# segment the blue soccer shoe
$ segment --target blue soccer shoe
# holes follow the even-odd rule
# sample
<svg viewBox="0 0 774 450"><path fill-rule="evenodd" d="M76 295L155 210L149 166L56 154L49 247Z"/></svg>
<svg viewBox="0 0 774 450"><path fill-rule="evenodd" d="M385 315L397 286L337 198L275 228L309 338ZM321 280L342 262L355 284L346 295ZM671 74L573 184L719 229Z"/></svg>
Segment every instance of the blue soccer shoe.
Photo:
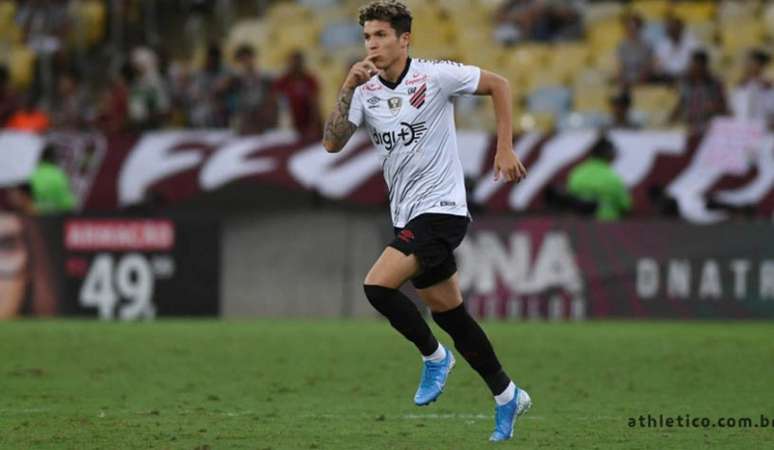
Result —
<svg viewBox="0 0 774 450"><path fill-rule="evenodd" d="M439 362L425 361L419 386L414 397L415 404L418 406L425 406L435 401L443 391L449 374L455 363L454 357L449 349L446 349L446 358Z"/></svg>
<svg viewBox="0 0 774 450"><path fill-rule="evenodd" d="M531 399L527 392L517 387L515 397L509 402L501 406L496 406L495 411L495 428L490 436L489 441L497 442L511 439L513 435L515 422L518 417L526 413L532 405Z"/></svg>

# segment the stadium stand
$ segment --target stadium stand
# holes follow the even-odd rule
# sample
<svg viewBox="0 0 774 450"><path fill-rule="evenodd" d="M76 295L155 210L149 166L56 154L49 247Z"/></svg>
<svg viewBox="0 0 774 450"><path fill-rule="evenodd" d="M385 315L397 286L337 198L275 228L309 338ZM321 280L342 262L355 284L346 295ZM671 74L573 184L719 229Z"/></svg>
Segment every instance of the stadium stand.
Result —
<svg viewBox="0 0 774 450"><path fill-rule="evenodd" d="M519 14L514 2L494 0L471 0L429 1L411 0L415 28L434 32L414 34L411 53L429 58L455 59L496 71L509 78L513 91L514 124L520 128L593 127L611 120L609 96L621 88L614 83L619 64L616 50L624 36L622 17L636 13L646 21L641 34L653 51L665 38L670 17L684 22L687 35L709 54L712 72L720 75L726 91L731 91L741 79L748 51L769 48L774 36L774 2L636 0L629 2L603 1L570 2L560 11L541 11L554 21L574 31L543 30L540 16L535 23L511 22ZM64 27L55 29L59 22L32 29L26 25L31 14L45 18L48 12L36 2L27 3L5 0L0 3L0 61L9 69L13 88L34 94L44 109L50 108L58 78L74 69L83 74L94 105L127 62L132 49L142 45L155 54L166 87L173 91L202 71L208 47L214 44L222 50L229 70L233 67L233 51L244 43L255 47L261 72L276 78L283 70L289 54L301 49L321 88L319 105L323 114L332 108L339 87L350 64L362 55L360 32L355 20L360 0L265 1L261 2L217 1L202 14L204 25L185 24L185 30L198 30L187 43L169 36L174 27L160 30L156 23L192 22L195 15L176 17L196 2L152 2L128 1L123 9L103 0L64 1ZM675 83L655 82L630 87L632 110L650 128L668 126L666 118L677 97ZM475 101L460 108L458 123L463 128L491 128L492 106ZM164 121L147 124L129 123L125 126L194 126L186 102L176 102ZM41 48L41 36L61 40L61 47ZM129 80L130 95L142 89L141 80ZM280 125L290 126L286 104L282 106ZM769 79L774 75L774 64L764 70Z"/></svg>

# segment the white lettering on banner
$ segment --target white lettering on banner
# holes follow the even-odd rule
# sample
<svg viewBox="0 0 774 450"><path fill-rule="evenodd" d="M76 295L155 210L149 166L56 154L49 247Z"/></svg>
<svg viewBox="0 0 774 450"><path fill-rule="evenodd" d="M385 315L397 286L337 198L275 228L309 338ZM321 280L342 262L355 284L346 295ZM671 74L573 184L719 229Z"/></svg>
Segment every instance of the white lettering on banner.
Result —
<svg viewBox="0 0 774 450"><path fill-rule="evenodd" d="M327 153L321 144L309 147L290 158L288 165L289 172L303 185L310 189L315 189L329 197L339 199L351 194L362 184L381 171L380 155L376 152L370 149L348 160L340 166L334 167L338 161L348 156L358 148L370 141L367 132L357 131L341 151L333 155Z"/></svg>
<svg viewBox="0 0 774 450"><path fill-rule="evenodd" d="M508 286L512 289L524 289L527 283L527 272L529 268L531 258L530 251L529 234L516 232L510 235L510 253L505 249L497 233L483 231L476 234L474 239L471 235L463 241L457 250L460 256L459 261L460 284L463 290L473 288L476 293L490 293L495 291L498 277Z"/></svg>
<svg viewBox="0 0 774 450"><path fill-rule="evenodd" d="M681 131L655 131L644 133L639 131L615 130L608 134L616 149L616 158L613 163L613 168L621 177L628 187L634 187L641 183L651 171L658 156L663 155L677 156L685 152L685 133Z"/></svg>
<svg viewBox="0 0 774 450"><path fill-rule="evenodd" d="M725 175L741 176L749 169L750 161L759 159L753 157L755 152L759 151L765 135L763 123L759 121L743 122L727 118L714 119L697 152L687 168L667 187L667 191L678 203L682 215L693 222L702 223L713 223L726 219L728 214L709 210L706 206L706 192Z"/></svg>
<svg viewBox="0 0 774 450"><path fill-rule="evenodd" d="M457 138L460 159L465 177L479 178L488 167L489 162L485 161L489 144L491 141L491 136L485 133L465 131L458 131Z"/></svg>
<svg viewBox="0 0 774 450"><path fill-rule="evenodd" d="M115 277L117 291L131 302L119 309L119 317L123 320L132 320L140 318L153 318L155 314L155 307L152 301L154 286L154 277L147 259L142 255L134 253L123 257L117 266Z"/></svg>
<svg viewBox="0 0 774 450"><path fill-rule="evenodd" d="M533 297L529 297L527 301L527 313L526 315L528 320L535 321L541 319L540 308L540 303L539 299Z"/></svg>
<svg viewBox="0 0 774 450"><path fill-rule="evenodd" d="M538 160L529 168L528 176L512 189L509 198L509 205L516 210L526 209L538 193L542 191L549 182L566 166L583 155L590 147L600 134L596 131L587 131L569 131L558 135L545 144Z"/></svg>
<svg viewBox="0 0 774 450"><path fill-rule="evenodd" d="M467 298L468 310L482 318L505 318L515 320L527 319L533 321L545 319L554 320L564 319L581 320L586 319L586 301L583 295L576 294L567 300L559 293L549 291L548 296L536 295L522 295L511 293L504 299L495 293L480 295L473 295ZM499 314L500 310L504 314Z"/></svg>
<svg viewBox="0 0 774 450"><path fill-rule="evenodd" d="M774 300L774 260L765 260L760 267L760 276L759 280L760 286L760 299Z"/></svg>
<svg viewBox="0 0 774 450"><path fill-rule="evenodd" d="M91 195L86 184L87 206L101 209L141 202L150 186L184 172L202 168L199 174L202 189L214 189L238 178L283 169L277 165L287 160L264 158L252 154L269 149L271 145L289 143L288 171L299 184L333 198L345 198L354 194L380 172L378 152L373 151L366 132L358 131L348 145L351 151L363 146L369 147L355 156L346 150L336 155L327 154L319 143L302 148L290 142L290 133L273 131L263 136L237 137L229 130L185 130L144 133L123 160L108 158L99 177L112 176L112 164L121 164L116 180L110 180L116 188L117 206L111 202L113 196ZM674 162L681 170L666 186L666 192L677 200L682 216L692 222L707 223L725 219L726 213L705 208L711 191L724 176L740 177L755 176L743 186L719 191L714 196L720 202L738 206L755 205L771 194L774 187L774 134L763 134L760 124L721 119L705 135L691 160ZM530 175L519 185L508 185L494 182L489 161L485 160L492 141L491 135L483 132L459 131L460 155L465 176L478 178L472 197L476 202L486 204L498 192L507 194L509 208L517 210L528 208L557 174L584 156L598 135L596 131L570 131L559 133L542 144L544 137L538 133L526 133L515 143L515 151L524 160L533 152L540 152L528 169ZM619 151L613 166L629 187L639 186L658 175L652 172L660 156L685 154L688 150L684 132L675 131L638 131L612 130L609 135ZM41 137L4 131L0 135L0 148L10 155L22 155L29 158L22 161L14 156L0 159L0 186L9 186L28 177L43 143ZM124 140L107 139L107 144L121 148ZM72 138L57 143L81 142L76 132ZM646 205L635 205L636 210Z"/></svg>
<svg viewBox="0 0 774 450"><path fill-rule="evenodd" d="M668 265L667 286L667 295L676 298L690 298L690 291L691 269L690 262L686 260L671 260Z"/></svg>
<svg viewBox="0 0 774 450"><path fill-rule="evenodd" d="M548 320L557 320L562 318L563 313L563 309L564 300L560 295L554 294L549 298L548 309Z"/></svg>
<svg viewBox="0 0 774 450"><path fill-rule="evenodd" d="M562 232L548 232L545 237L532 273L532 282L536 291L541 291L549 287L561 287L571 292L580 292L583 288L583 283L580 271L575 262L575 256L570 244L569 234Z"/></svg>
<svg viewBox="0 0 774 450"><path fill-rule="evenodd" d="M709 259L692 263L687 260L678 260L672 259L662 263L650 258L643 258L637 261L636 278L636 289L638 297L644 300L657 298L661 291L661 278L662 270L666 270L666 295L675 298L693 298L697 300L730 298L731 285L724 287L724 283L733 283L733 297L737 300L748 300L748 274L753 273L759 275L759 300L774 299L774 260L764 260L759 263L759 270L755 272L751 270L754 264L751 260L735 259L728 262L728 277L724 279L720 264L714 259ZM698 282L693 292L694 287L691 282L691 277L694 267L699 275Z"/></svg>
<svg viewBox="0 0 774 450"><path fill-rule="evenodd" d="M702 270L701 275L698 292L699 298L718 299L722 298L722 291L719 268L717 262L713 260L706 261Z"/></svg>
<svg viewBox="0 0 774 450"><path fill-rule="evenodd" d="M101 319L105 320L114 319L117 307L119 318L123 320L146 319L153 319L156 314L156 309L153 303L154 283L154 275L147 259L142 254L132 253L118 257L118 261L114 263L114 255L103 253L96 255L94 260L79 293L79 305L86 307L96 307ZM119 301L125 299L128 303Z"/></svg>
<svg viewBox="0 0 774 450"><path fill-rule="evenodd" d="M494 181L494 170L490 167L488 171L484 177L480 179L473 192L472 197L478 203L486 203L494 193L503 187L503 183ZM521 161L524 161L537 146L543 137L542 133L536 132L528 132L515 143L514 151L518 156ZM487 165L493 162L488 160ZM460 146L459 148L465 148Z"/></svg>
<svg viewBox="0 0 774 450"><path fill-rule="evenodd" d="M759 150L757 153L757 174L756 178L746 185L734 190L726 190L717 192L716 198L722 202L735 205L744 205L755 204L764 198L774 187L774 135L768 135L760 144Z"/></svg>
<svg viewBox="0 0 774 450"><path fill-rule="evenodd" d="M480 232L465 239L458 249L460 285L463 290L472 289L475 294L489 294L496 290L498 279L506 285L511 292L521 294L531 294L543 292L550 288L558 288L573 292L582 292L583 282L568 235L563 232L550 232L546 234L536 256L534 265L531 265L531 244L529 234L516 232L510 235L510 253L495 232Z"/></svg>
<svg viewBox="0 0 774 450"><path fill-rule="evenodd" d="M132 151L125 162L119 175L118 184L118 197L119 205L126 205L138 203L144 199L147 188L157 182L172 175L191 169L201 164L203 157L202 152L195 148L178 148L177 145L194 142L209 145L218 145L233 135L230 131L174 131L170 132L161 132L145 133L142 138Z"/></svg>
<svg viewBox="0 0 774 450"><path fill-rule="evenodd" d="M648 258L645 258L638 260L636 272L636 285L637 295L643 299L649 299L653 298L657 295L659 288L659 268L658 264L655 260Z"/></svg>
<svg viewBox="0 0 774 450"><path fill-rule="evenodd" d="M581 320L585 319L586 315L586 302L584 297L580 295L575 295L572 299L570 317L574 320Z"/></svg>
<svg viewBox="0 0 774 450"><path fill-rule="evenodd" d="M747 274L750 269L750 262L745 260L737 259L730 262L730 268L734 274L734 294L737 299L744 299L747 294Z"/></svg>
<svg viewBox="0 0 774 450"><path fill-rule="evenodd" d="M258 158L250 156L271 147L289 145L298 140L296 132L279 130L281 131L273 131L260 135L231 139L211 157L201 172L199 178L201 187L205 190L213 190L243 177L272 171L277 168L277 161L272 158Z"/></svg>
<svg viewBox="0 0 774 450"><path fill-rule="evenodd" d="M212 190L245 176L254 175L271 171L277 169L277 161L267 158L248 158L253 154L276 146L289 145L297 141L296 132L280 130L271 131L261 135L241 138L228 131L182 131L151 133L144 135L127 159L120 174L118 183L119 203L123 205L142 202L148 187L163 179L196 167L202 164L204 157L201 151L193 143L215 147L218 149L204 166L199 176L200 187L204 190ZM191 144L192 148L186 148L185 144Z"/></svg>
<svg viewBox="0 0 774 450"><path fill-rule="evenodd" d="M507 299L506 308L506 314L508 318L516 319L520 319L522 316L521 310L522 306L522 300L517 296L512 295Z"/></svg>

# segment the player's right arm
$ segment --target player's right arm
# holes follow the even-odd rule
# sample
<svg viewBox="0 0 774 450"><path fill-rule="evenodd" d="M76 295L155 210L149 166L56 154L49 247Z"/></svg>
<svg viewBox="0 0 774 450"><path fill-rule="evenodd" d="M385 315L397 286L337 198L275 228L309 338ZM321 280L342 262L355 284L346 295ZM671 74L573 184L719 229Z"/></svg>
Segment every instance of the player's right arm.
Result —
<svg viewBox="0 0 774 450"><path fill-rule="evenodd" d="M328 153L335 153L341 150L357 129L357 124L352 123L349 119L351 105L356 88L369 80L378 71L370 58L367 58L353 65L339 93L335 108L327 120L324 128L323 145Z"/></svg>

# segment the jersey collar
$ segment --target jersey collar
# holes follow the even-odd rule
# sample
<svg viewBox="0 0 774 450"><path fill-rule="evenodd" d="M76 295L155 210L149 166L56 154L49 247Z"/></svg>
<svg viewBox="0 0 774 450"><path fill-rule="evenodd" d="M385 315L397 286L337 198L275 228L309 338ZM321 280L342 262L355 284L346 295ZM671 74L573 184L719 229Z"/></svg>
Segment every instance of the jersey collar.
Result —
<svg viewBox="0 0 774 450"><path fill-rule="evenodd" d="M407 74L412 61L410 57L406 59L407 61L403 71L398 78L394 83L384 79L380 76L378 77L380 82L385 86L392 90L393 90L402 82L404 78Z"/></svg>

